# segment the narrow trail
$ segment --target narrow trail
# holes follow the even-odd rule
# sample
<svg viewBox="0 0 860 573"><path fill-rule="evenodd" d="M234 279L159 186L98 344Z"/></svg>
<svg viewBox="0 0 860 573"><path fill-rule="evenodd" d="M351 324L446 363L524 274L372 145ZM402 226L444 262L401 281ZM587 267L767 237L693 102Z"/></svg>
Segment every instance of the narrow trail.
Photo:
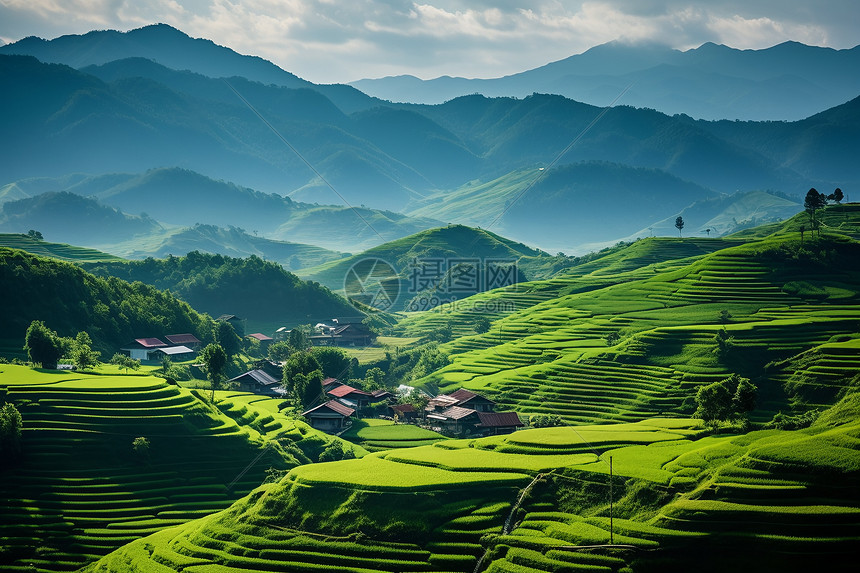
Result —
<svg viewBox="0 0 860 573"><path fill-rule="evenodd" d="M507 535L510 531L511 525L517 510L519 509L525 497L539 480L549 475L541 473L535 476L531 482L524 488L521 491L510 511L503 526L502 535ZM479 573L484 562L491 549L492 548L488 547L476 564L473 573Z"/></svg>

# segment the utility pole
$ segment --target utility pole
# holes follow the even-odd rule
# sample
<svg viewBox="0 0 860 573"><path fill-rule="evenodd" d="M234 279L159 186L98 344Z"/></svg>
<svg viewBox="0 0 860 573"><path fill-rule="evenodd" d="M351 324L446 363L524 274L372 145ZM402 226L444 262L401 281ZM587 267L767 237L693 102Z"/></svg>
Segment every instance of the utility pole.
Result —
<svg viewBox="0 0 860 573"><path fill-rule="evenodd" d="M609 482L610 494L610 545L614 545L613 526L613 471L612 456L609 456L609 460L610 478Z"/></svg>

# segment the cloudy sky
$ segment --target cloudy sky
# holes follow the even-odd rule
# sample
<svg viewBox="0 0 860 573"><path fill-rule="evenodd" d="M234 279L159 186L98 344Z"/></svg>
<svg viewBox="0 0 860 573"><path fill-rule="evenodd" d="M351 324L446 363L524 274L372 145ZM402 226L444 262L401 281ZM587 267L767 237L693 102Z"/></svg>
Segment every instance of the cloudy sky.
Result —
<svg viewBox="0 0 860 573"><path fill-rule="evenodd" d="M34 35L48 39L67 34L81 34L93 29L115 29L124 31L157 22L167 23L194 37L204 37L243 53L261 56L300 76L319 83L345 82L363 78L409 73L426 79L444 75L471 77L495 77L528 69L581 52L592 46L614 40L663 43L683 50L711 41L741 48L763 48L788 40L836 48L850 48L860 43L860 2L849 0L425 0L0 0L0 40L7 42Z"/></svg>

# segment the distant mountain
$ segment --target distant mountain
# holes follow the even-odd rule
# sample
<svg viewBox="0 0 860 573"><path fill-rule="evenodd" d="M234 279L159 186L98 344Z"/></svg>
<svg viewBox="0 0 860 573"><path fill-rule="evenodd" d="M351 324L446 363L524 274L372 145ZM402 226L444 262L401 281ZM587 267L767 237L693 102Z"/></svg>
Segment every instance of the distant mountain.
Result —
<svg viewBox="0 0 860 573"><path fill-rule="evenodd" d="M66 191L44 193L35 197L6 202L0 206L0 232L15 233L26 233L31 229L40 231L47 240L86 246L95 246L113 243L161 231L162 227L155 221L146 217L129 216L114 208Z"/></svg>
<svg viewBox="0 0 860 573"><path fill-rule="evenodd" d="M654 221L676 213L696 201L717 196L713 191L655 169L635 168L606 162L585 162L542 171L535 169L518 172L477 189L463 188L448 196L441 194L429 197L424 205L409 214L419 216L434 212L443 217L466 212L473 224L487 226L500 233L518 240L532 242L556 250L569 251L572 245L583 243L596 243L616 240L627 235L626 229L638 229Z"/></svg>
<svg viewBox="0 0 860 573"><path fill-rule="evenodd" d="M741 50L711 43L684 52L657 45L630 45L615 41L595 47L583 53L534 69L496 79L473 79L442 77L426 81L410 76L402 76L360 80L350 84L369 94L389 101L436 104L475 92L492 97L525 97L534 93L549 93L600 106L606 105L628 88L620 104L652 108L668 114L684 114L704 119L798 120L837 105L860 94L860 77L853 71L860 68L860 46L847 50L837 50L787 42L763 50Z"/></svg>
<svg viewBox="0 0 860 573"><path fill-rule="evenodd" d="M348 249L355 252L440 225L440 220L429 217L410 217L400 214L360 207L353 209L341 206L300 203L276 194L267 194L227 182L214 180L192 171L176 168L152 169L142 174L116 173L94 176L75 174L52 178L43 177L20 180L0 187L0 205L18 198L26 199L48 192L66 191L90 198L125 212L156 220L168 227L177 226L181 228L157 229L144 241L118 231L110 252L133 258L182 254L194 250L237 256L255 255L280 262L290 269L293 255L298 254L300 266L314 265L341 256L331 251ZM40 224L44 232L50 234L54 222L46 220ZM290 252L294 246L304 247L300 253ZM21 216L21 226L26 226L28 218ZM319 255L321 259L314 261L312 253Z"/></svg>
<svg viewBox="0 0 860 573"><path fill-rule="evenodd" d="M317 85L302 79L259 57L243 55L205 39L193 39L182 32L166 24L155 24L126 32L111 30L92 31L83 35L65 35L52 40L30 37L0 47L0 54L31 55L46 63L61 63L76 68L103 64L128 58L142 58L154 61L174 70L189 70L214 78L243 77L253 81L291 88L304 88L318 91L333 101L347 113L375 106L376 100L347 85Z"/></svg>
<svg viewBox="0 0 860 573"><path fill-rule="evenodd" d="M515 282L545 277L555 271L549 254L491 232L462 225L451 225L425 231L377 246L350 257L301 271L300 276L318 282L332 289L358 298L360 302L367 303L348 280L357 276L368 285L368 296L373 296L373 283L380 279L367 269L366 261L380 261L387 274L381 280L398 294L391 296L393 305L382 310L404 310L413 298L428 290L436 300L431 304L423 304L421 309L430 308L448 300L460 299L485 289L487 265L503 261L514 266L516 273L511 275ZM460 264L472 265L476 272L462 284L462 290L446 286L457 280L452 271Z"/></svg>

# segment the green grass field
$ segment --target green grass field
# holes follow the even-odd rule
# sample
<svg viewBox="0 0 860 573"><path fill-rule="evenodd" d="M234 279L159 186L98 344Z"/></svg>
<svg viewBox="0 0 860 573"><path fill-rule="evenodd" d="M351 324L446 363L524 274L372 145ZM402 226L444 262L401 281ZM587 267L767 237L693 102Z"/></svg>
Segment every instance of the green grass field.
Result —
<svg viewBox="0 0 860 573"><path fill-rule="evenodd" d="M37 240L22 234L5 234L0 234L0 246L23 250L33 254L49 257L66 261L83 263L108 262L118 262L124 260L120 257L94 249L59 243L55 243Z"/></svg>

